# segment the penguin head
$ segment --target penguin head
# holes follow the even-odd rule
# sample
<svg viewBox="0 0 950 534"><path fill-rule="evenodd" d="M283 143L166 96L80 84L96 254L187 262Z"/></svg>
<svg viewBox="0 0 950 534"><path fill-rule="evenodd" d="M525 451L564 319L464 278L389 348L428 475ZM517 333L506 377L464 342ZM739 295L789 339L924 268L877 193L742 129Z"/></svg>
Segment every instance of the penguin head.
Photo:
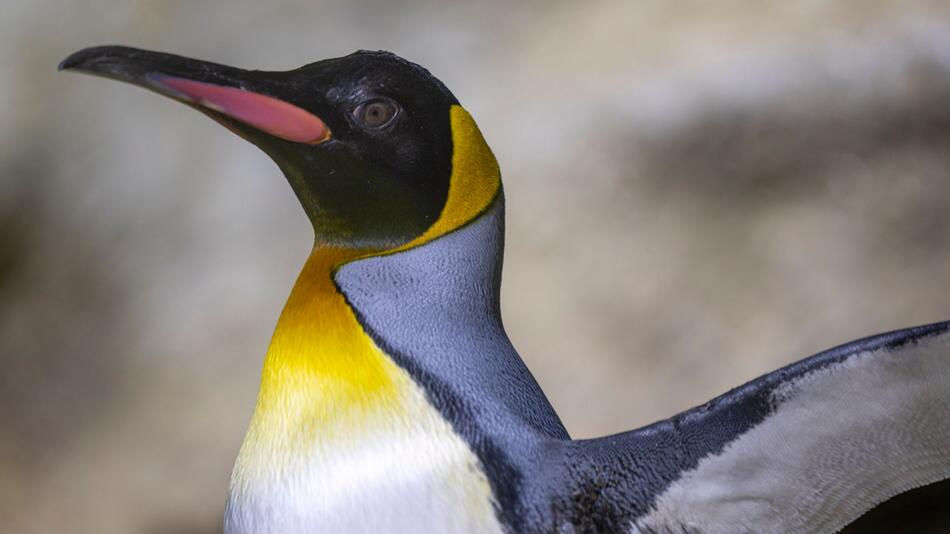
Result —
<svg viewBox="0 0 950 534"><path fill-rule="evenodd" d="M73 54L60 64L60 69L76 70L142 86L196 108L262 149L278 164L290 183L314 227L318 243L355 249L389 250L404 245L423 235L436 221L446 207L453 170L453 109L459 104L451 92L425 69L388 52L361 51L344 57L320 61L289 71L247 70L173 55L117 46L87 48Z"/></svg>

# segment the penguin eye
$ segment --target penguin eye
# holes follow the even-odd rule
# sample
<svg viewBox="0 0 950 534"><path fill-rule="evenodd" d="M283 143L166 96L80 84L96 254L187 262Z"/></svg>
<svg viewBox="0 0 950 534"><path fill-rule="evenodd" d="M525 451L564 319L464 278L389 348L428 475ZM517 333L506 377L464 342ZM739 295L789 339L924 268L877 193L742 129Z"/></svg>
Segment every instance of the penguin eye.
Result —
<svg viewBox="0 0 950 534"><path fill-rule="evenodd" d="M400 109L397 103L389 99L375 99L360 104L354 111L354 116L361 126L371 129L379 129L384 127L391 123L398 113Z"/></svg>

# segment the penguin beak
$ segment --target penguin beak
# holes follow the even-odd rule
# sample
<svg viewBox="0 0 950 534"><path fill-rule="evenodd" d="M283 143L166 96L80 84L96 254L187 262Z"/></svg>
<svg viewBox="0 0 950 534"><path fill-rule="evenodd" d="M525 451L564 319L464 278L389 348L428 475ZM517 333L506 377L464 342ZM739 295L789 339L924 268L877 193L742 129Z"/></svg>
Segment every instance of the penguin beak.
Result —
<svg viewBox="0 0 950 534"><path fill-rule="evenodd" d="M243 136L247 137L235 123L248 126L285 141L308 144L320 144L332 138L330 130L324 121L307 110L268 94L270 88L261 74L275 74L250 71L175 55L117 46L101 46L81 50L71 55L60 63L59 70L74 70L138 85L187 104L205 113Z"/></svg>

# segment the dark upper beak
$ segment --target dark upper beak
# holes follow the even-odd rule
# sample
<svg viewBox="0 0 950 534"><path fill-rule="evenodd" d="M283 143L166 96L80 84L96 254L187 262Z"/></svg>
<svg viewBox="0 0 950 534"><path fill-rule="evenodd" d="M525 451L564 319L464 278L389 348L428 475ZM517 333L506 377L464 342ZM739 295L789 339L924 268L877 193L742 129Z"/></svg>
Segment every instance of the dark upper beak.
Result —
<svg viewBox="0 0 950 534"><path fill-rule="evenodd" d="M261 73L175 55L119 46L100 46L81 50L71 55L60 63L59 70L74 70L138 85L188 104L219 120L225 118L251 127L283 140L300 143L317 144L330 139L331 134L325 122L305 109L268 94L268 87L260 81Z"/></svg>

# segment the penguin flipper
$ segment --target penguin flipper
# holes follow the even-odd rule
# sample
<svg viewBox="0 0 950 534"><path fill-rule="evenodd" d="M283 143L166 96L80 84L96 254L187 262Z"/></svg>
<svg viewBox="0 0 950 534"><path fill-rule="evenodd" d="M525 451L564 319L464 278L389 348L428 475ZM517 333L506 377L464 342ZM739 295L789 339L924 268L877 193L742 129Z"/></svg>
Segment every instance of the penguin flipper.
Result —
<svg viewBox="0 0 950 534"><path fill-rule="evenodd" d="M805 533L838 531L878 504L906 490L950 478L950 321L873 336L831 349L761 377L707 403L649 427L605 438L606 442L592 447L616 450L626 444L652 457L652 466L634 485L642 508L630 526L632 532L764 532Z"/></svg>

